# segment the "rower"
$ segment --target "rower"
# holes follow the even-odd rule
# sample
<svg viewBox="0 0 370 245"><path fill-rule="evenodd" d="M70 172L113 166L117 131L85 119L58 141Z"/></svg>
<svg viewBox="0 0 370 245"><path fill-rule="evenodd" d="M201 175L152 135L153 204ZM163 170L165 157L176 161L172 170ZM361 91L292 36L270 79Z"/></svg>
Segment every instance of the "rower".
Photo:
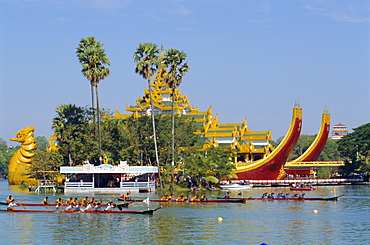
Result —
<svg viewBox="0 0 370 245"><path fill-rule="evenodd" d="M297 198L301 199L304 199L305 194L304 193L298 196L300 197Z"/></svg>
<svg viewBox="0 0 370 245"><path fill-rule="evenodd" d="M298 198L298 194L294 194L291 198L296 199L294 198Z"/></svg>
<svg viewBox="0 0 370 245"><path fill-rule="evenodd" d="M224 199L229 199L230 197L230 191L227 191L223 196Z"/></svg>
<svg viewBox="0 0 370 245"><path fill-rule="evenodd" d="M104 210L104 211L108 211L113 208L115 207L115 205L111 199L107 204Z"/></svg>
<svg viewBox="0 0 370 245"><path fill-rule="evenodd" d="M73 205L74 204L70 203L69 204L65 209L65 211L68 211L73 209Z"/></svg>
<svg viewBox="0 0 370 245"><path fill-rule="evenodd" d="M72 198L68 198L70 199L67 199L65 203L68 205L72 204L73 203L73 199Z"/></svg>
<svg viewBox="0 0 370 245"><path fill-rule="evenodd" d="M63 198L59 197L61 198L59 198L56 200L56 204L61 204L62 206L63 202Z"/></svg>
<svg viewBox="0 0 370 245"><path fill-rule="evenodd" d="M18 205L16 204L14 199L12 199L9 204L7 208L7 210L17 210L14 208Z"/></svg>
<svg viewBox="0 0 370 245"><path fill-rule="evenodd" d="M131 192L127 192L124 196L124 200L131 200L130 193Z"/></svg>
<svg viewBox="0 0 370 245"><path fill-rule="evenodd" d="M94 206L93 202L89 202L86 207L87 208L80 210L84 212L85 211L91 211L93 208L93 204Z"/></svg>
<svg viewBox="0 0 370 245"><path fill-rule="evenodd" d="M266 198L267 196L267 192L266 192L262 194L261 198Z"/></svg>
<svg viewBox="0 0 370 245"><path fill-rule="evenodd" d="M164 200L168 200L168 193L166 192L162 197L161 199Z"/></svg>
<svg viewBox="0 0 370 245"><path fill-rule="evenodd" d="M183 193L182 193L175 199L178 201L184 200L184 198L185 198Z"/></svg>
<svg viewBox="0 0 370 245"><path fill-rule="evenodd" d="M192 198L191 200L197 200L199 197L200 196L196 193Z"/></svg>
<svg viewBox="0 0 370 245"><path fill-rule="evenodd" d="M80 211L80 206L78 202L77 204L73 206L72 210L75 211Z"/></svg>
<svg viewBox="0 0 370 245"><path fill-rule="evenodd" d="M200 197L201 202L202 201L207 201L208 199L205 193Z"/></svg>
<svg viewBox="0 0 370 245"><path fill-rule="evenodd" d="M6 198L6 201L8 204L11 203L12 200L16 201L15 200L12 196L13 195L8 195L10 196Z"/></svg>
<svg viewBox="0 0 370 245"><path fill-rule="evenodd" d="M101 203L96 203L93 209L94 212L102 211L100 205L101 207Z"/></svg>
<svg viewBox="0 0 370 245"><path fill-rule="evenodd" d="M173 193L171 193L167 198L167 200L171 201L172 200L175 198L175 194Z"/></svg>
<svg viewBox="0 0 370 245"><path fill-rule="evenodd" d="M44 197L46 198L42 200L42 204L45 205L49 204L48 197Z"/></svg>
<svg viewBox="0 0 370 245"><path fill-rule="evenodd" d="M56 208L55 206L54 212L57 212L61 211L62 203L58 202L56 205Z"/></svg>
<svg viewBox="0 0 370 245"><path fill-rule="evenodd" d="M285 193L287 194L280 196L283 198L288 198L289 194L290 193Z"/></svg>
<svg viewBox="0 0 370 245"><path fill-rule="evenodd" d="M88 196L87 196L81 200L81 204L88 204Z"/></svg>

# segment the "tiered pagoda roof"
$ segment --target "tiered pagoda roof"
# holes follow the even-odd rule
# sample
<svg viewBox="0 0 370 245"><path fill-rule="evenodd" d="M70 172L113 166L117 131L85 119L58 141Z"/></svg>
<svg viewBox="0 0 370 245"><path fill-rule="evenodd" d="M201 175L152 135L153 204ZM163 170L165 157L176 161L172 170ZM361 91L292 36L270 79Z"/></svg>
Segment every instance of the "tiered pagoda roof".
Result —
<svg viewBox="0 0 370 245"><path fill-rule="evenodd" d="M211 105L207 111L199 111L198 107L194 107L189 104L189 100L186 95L182 95L180 90L176 89L174 94L175 106L175 113L178 115L194 121L199 125L198 129L194 133L205 139L204 149L213 146L217 147L224 146L237 150L239 156L237 161L251 161L263 158L274 150L271 144L272 136L269 131L252 131L248 128L246 119L241 123L219 123L218 113L214 118ZM150 83L152 92L154 112L156 114L171 114L172 107L172 99L171 90L163 80L163 76L167 75L162 67L158 72L154 81ZM118 119L137 118L151 115L149 90L144 88L144 95L140 97L136 100L136 105L126 106L126 110L130 114L122 114L116 109L115 115L107 118L114 119Z"/></svg>

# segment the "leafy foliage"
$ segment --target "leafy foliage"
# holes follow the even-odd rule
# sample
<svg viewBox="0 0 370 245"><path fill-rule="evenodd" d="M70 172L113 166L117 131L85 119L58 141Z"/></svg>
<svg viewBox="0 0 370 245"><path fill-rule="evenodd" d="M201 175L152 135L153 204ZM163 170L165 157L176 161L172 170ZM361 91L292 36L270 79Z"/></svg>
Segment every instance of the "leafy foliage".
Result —
<svg viewBox="0 0 370 245"><path fill-rule="evenodd" d="M292 151L292 152L289 157L289 161L297 158L303 154L310 146L315 139L317 135L301 135L298 140ZM325 146L318 159L318 161L331 161L340 160L341 158L337 143L333 140L329 138L327 141Z"/></svg>
<svg viewBox="0 0 370 245"><path fill-rule="evenodd" d="M48 180L52 180L59 176L59 167L63 165L63 157L60 153L59 151L45 152L47 151L38 151L33 159L29 169L31 179L32 178Z"/></svg>
<svg viewBox="0 0 370 245"><path fill-rule="evenodd" d="M368 123L353 129L355 131L343 137L343 138L338 141L338 148L343 158L346 158L346 166L341 169L343 173L349 173L354 172L357 170L365 170L370 168L368 159L370 148L370 123Z"/></svg>
<svg viewBox="0 0 370 245"><path fill-rule="evenodd" d="M8 174L8 164L10 160L14 154L19 148L19 146L17 147L8 147L8 146L5 141L0 138L0 178L7 178Z"/></svg>
<svg viewBox="0 0 370 245"><path fill-rule="evenodd" d="M217 148L213 147L206 150L207 151L201 151L199 148L195 147L185 152L184 167L186 174L194 178L200 183L202 178L210 176L216 177L217 179L221 179L228 178L231 172L235 167L232 163L231 159L234 157L234 153L228 148L223 148L219 147Z"/></svg>

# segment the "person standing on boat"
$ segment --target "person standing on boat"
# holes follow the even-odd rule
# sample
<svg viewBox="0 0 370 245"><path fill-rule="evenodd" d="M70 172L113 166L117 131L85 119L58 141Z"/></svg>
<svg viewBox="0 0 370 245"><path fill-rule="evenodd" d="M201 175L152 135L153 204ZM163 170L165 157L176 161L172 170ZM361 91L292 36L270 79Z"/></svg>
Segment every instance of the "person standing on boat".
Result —
<svg viewBox="0 0 370 245"><path fill-rule="evenodd" d="M6 202L9 204L10 203L14 200L15 202L15 199L11 196L13 195L8 195L10 196L6 198Z"/></svg>
<svg viewBox="0 0 370 245"><path fill-rule="evenodd" d="M14 198L13 201L12 199L7 208L7 210L17 210L15 208L17 205L15 202Z"/></svg>
<svg viewBox="0 0 370 245"><path fill-rule="evenodd" d="M44 197L46 198L42 200L42 204L45 205L49 204L48 197Z"/></svg>

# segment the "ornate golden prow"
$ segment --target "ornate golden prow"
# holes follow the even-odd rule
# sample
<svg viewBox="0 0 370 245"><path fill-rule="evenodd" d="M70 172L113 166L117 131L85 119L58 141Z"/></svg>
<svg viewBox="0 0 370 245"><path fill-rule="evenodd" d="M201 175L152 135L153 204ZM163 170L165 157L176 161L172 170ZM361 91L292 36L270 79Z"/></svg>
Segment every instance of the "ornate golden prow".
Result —
<svg viewBox="0 0 370 245"><path fill-rule="evenodd" d="M8 177L8 183L11 185L19 185L23 182L27 183L28 182L33 182L34 180L29 179L27 175L28 175L28 169L29 165L32 160L32 157L36 154L32 151L37 149L36 140L34 136L34 126L28 127L19 130L15 138L10 138L10 140L15 141L22 143L21 147L13 156L9 163L8 170L9 170Z"/></svg>

